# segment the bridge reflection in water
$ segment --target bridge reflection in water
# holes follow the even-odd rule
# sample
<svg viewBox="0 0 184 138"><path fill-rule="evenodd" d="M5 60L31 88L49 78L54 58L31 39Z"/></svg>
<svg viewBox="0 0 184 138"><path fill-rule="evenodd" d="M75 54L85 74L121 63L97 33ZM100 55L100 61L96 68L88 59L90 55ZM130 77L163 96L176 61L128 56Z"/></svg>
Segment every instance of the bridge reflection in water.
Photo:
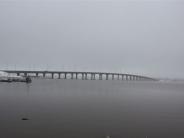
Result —
<svg viewBox="0 0 184 138"><path fill-rule="evenodd" d="M15 74L24 76L39 77L55 79L73 79L90 80L119 80L140 81L138 80L147 81L156 81L156 79L149 77L139 75L127 74L117 73L99 72L82 72L64 71L33 71L15 70L3 70L6 72L11 74Z"/></svg>

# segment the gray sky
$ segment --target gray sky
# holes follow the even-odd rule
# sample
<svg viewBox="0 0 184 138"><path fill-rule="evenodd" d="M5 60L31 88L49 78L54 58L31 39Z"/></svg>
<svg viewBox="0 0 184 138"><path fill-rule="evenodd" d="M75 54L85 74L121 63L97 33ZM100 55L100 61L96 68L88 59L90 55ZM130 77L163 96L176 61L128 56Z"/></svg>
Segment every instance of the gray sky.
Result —
<svg viewBox="0 0 184 138"><path fill-rule="evenodd" d="M24 69L38 69L61 70L77 70L106 71L130 73L157 77L180 78L184 78L184 66L183 62L184 56L184 2L172 0L168 1L164 0L139 0L135 1L131 0L116 1L104 0L95 1L89 0L71 0L67 2L62 0L52 1L47 0L47 2L43 1L29 0L25 1L11 0L0 0L0 68Z"/></svg>

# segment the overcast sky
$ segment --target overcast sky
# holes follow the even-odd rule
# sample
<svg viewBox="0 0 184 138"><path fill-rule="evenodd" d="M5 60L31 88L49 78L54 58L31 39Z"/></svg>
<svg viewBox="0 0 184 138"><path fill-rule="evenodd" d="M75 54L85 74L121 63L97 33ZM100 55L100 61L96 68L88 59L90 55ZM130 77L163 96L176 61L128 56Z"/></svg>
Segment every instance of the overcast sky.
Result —
<svg viewBox="0 0 184 138"><path fill-rule="evenodd" d="M139 0L135 1L131 0L117 0L113 1L107 0L95 0L95 2L91 0L69 0L69 2L56 0L54 2L50 0L44 1L29 0L25 1L17 0L0 0L0 68L17 69L37 69L60 70L78 70L105 71L129 73L158 77L179 78L184 78L184 4L182 1L150 0Z"/></svg>

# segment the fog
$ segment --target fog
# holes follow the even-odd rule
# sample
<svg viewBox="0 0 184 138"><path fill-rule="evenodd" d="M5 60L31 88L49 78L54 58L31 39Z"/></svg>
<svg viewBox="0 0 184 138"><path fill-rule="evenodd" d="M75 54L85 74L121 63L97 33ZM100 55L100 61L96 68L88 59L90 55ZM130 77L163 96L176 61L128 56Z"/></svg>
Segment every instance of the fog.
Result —
<svg viewBox="0 0 184 138"><path fill-rule="evenodd" d="M90 0L51 1L40 1L32 0L22 1L12 0L10 1L0 0L0 69L25 69L68 70L100 71L117 72L145 75L153 77L176 78L184 78L184 66L183 62L184 56L184 3L181 1L171 1L158 0L140 1L126 0L122 1L98 0L94 1Z"/></svg>

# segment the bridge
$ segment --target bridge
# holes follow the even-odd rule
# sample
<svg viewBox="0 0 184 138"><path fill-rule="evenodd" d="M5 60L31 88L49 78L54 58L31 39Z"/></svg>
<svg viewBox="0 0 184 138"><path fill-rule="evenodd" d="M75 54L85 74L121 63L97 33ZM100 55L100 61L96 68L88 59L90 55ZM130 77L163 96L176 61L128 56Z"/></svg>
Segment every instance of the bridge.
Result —
<svg viewBox="0 0 184 138"><path fill-rule="evenodd" d="M24 76L39 77L45 78L58 79L73 79L90 80L118 80L135 81L140 81L138 80L147 81L156 81L156 79L149 77L138 75L128 74L118 73L100 72L86 72L68 71L34 71L16 70L2 70L5 72L12 74L20 75Z"/></svg>

